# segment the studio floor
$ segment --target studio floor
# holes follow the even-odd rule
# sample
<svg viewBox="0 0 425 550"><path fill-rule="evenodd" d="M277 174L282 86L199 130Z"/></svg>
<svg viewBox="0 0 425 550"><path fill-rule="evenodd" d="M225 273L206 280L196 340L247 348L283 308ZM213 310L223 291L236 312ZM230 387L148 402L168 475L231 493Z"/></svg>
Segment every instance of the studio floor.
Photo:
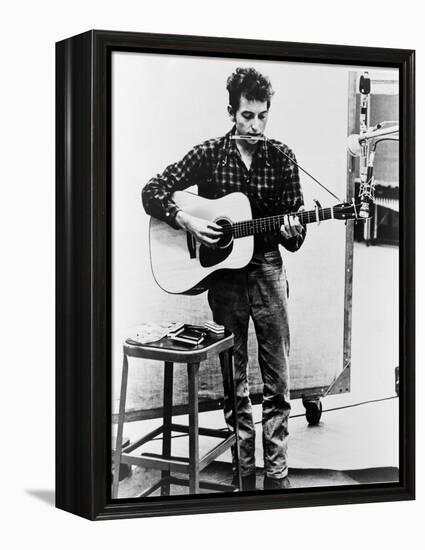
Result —
<svg viewBox="0 0 425 550"><path fill-rule="evenodd" d="M395 390L395 371L398 353L397 343L398 327L394 320L398 318L398 282L397 277L398 251L396 247L368 247L356 243L354 256L351 389L349 393L326 396L323 400L323 411L320 423L310 427L305 420L305 410L300 399L293 400L290 420L289 469L291 484L293 488L393 482L398 480L399 441L398 436L398 412L399 402ZM138 496L143 490L159 479L159 473L133 466L131 475L120 483L119 498L130 498ZM231 479L230 453L226 453L204 471L200 479L229 483ZM254 414L257 428L256 451L257 475L257 489L262 490L263 463L261 440L261 405L255 405ZM125 436L134 441L158 425L158 420L130 422L125 425ZM222 410L200 413L200 426L224 428ZM188 456L188 438L184 436L173 437L172 455ZM143 447L143 452L160 453L162 441L158 439ZM200 455L213 448L214 441L209 438L200 438ZM377 272L390 274L382 278L382 284L374 285L368 283ZM187 493L187 488L174 486L171 493ZM175 418L177 423L184 423L188 420L184 416Z"/></svg>

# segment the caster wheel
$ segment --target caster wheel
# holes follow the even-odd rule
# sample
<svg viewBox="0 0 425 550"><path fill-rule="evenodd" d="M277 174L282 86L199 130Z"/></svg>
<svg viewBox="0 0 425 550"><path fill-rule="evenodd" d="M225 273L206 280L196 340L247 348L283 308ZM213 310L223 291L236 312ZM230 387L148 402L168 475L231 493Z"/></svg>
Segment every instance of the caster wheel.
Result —
<svg viewBox="0 0 425 550"><path fill-rule="evenodd" d="M313 426L319 424L321 418L322 412L322 401L313 401L304 403L306 411L306 418L309 425Z"/></svg>

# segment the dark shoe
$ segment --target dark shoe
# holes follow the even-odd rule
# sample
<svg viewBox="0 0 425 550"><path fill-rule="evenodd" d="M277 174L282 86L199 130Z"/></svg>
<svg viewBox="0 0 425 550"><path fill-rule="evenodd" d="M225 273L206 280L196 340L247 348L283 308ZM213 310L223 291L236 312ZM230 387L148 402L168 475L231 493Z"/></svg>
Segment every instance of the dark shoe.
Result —
<svg viewBox="0 0 425 550"><path fill-rule="evenodd" d="M270 478L266 476L264 476L264 490L276 490L289 489L291 488L291 484L289 479L288 476L287 476L283 478Z"/></svg>
<svg viewBox="0 0 425 550"><path fill-rule="evenodd" d="M242 483L242 491L247 491L256 490L256 476L255 472L247 476L243 476L241 477ZM233 476L232 484L238 487L238 480L236 475Z"/></svg>

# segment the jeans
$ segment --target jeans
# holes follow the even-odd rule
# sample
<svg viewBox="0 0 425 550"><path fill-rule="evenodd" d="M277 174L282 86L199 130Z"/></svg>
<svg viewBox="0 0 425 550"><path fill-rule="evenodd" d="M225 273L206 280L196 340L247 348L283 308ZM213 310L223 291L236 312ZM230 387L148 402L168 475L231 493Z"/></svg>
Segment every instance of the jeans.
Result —
<svg viewBox="0 0 425 550"><path fill-rule="evenodd" d="M210 288L208 298L215 322L223 325L234 334L234 359L240 443L240 458L242 477L255 473L255 429L252 414L252 408L249 391L247 370L248 360L248 327L250 316L253 320L258 346L258 359L263 385L262 421L264 462L265 472L268 477L279 479L285 477L288 471L287 459L288 420L290 410L289 391L289 352L290 342L287 301L288 293L286 274L279 251L264 252L260 258L255 258L245 269L222 271ZM232 413L229 407L229 389L227 380L223 375L224 391L224 414L228 429L233 430Z"/></svg>

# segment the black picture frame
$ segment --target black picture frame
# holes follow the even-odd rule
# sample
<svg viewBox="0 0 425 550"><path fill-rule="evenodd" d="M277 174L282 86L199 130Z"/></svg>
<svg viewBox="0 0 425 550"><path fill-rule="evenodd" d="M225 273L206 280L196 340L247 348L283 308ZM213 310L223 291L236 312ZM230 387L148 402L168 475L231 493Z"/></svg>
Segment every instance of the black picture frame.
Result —
<svg viewBox="0 0 425 550"><path fill-rule="evenodd" d="M327 505L415 499L415 394L414 307L415 235L414 229L415 127L415 110L414 51L409 50L203 37L102 31L93 30L56 43L56 286L56 507L92 520ZM110 248L111 236L109 187L110 183L110 61L112 51L126 51L192 55L398 68L400 76L400 179L404 184L400 200L400 479L398 483L309 489L278 493L192 495L140 501L112 501L110 497L110 362Z"/></svg>

